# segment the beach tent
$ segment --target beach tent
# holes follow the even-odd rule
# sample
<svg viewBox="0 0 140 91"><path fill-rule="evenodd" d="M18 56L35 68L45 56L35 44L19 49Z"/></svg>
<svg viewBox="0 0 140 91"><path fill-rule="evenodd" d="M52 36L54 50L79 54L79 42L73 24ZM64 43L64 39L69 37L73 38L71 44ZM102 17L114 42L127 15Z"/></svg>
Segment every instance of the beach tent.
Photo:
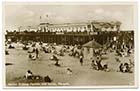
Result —
<svg viewBox="0 0 140 91"><path fill-rule="evenodd" d="M83 45L83 47L92 48L94 49L98 49L102 47L103 46L94 40L93 40L91 41L90 41L87 43Z"/></svg>
<svg viewBox="0 0 140 91"><path fill-rule="evenodd" d="M89 59L94 56L94 51L97 49L101 48L103 46L94 40L91 41L90 41L86 43L83 45L84 49L84 57L86 57L86 59Z"/></svg>

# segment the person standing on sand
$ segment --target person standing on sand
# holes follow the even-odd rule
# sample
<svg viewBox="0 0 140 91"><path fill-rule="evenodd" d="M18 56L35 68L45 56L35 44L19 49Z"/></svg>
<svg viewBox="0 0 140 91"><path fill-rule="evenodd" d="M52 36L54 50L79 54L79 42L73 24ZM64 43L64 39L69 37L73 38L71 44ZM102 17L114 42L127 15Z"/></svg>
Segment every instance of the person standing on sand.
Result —
<svg viewBox="0 0 140 91"><path fill-rule="evenodd" d="M83 65L83 55L80 55L80 63L82 67Z"/></svg>
<svg viewBox="0 0 140 91"><path fill-rule="evenodd" d="M38 48L35 49L36 54L36 58L38 58L39 52Z"/></svg>

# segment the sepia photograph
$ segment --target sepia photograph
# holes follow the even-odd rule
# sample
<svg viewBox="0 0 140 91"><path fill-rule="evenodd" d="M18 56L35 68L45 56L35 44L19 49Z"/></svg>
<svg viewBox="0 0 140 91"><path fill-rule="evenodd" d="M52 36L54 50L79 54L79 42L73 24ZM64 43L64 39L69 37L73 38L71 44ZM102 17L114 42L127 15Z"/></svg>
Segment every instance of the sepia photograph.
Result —
<svg viewBox="0 0 140 91"><path fill-rule="evenodd" d="M136 41L137 21L137 3L135 2L128 3L124 2L118 3L113 3L109 2L103 3L96 2L90 3L46 3L20 2L4 2L2 10L3 10L2 18L3 20L3 48L4 54L3 58L4 82L5 87L53 87L51 88L60 87L89 87L93 88L108 87L113 87L117 88L122 87L134 88L137 84L137 69L136 46Z"/></svg>

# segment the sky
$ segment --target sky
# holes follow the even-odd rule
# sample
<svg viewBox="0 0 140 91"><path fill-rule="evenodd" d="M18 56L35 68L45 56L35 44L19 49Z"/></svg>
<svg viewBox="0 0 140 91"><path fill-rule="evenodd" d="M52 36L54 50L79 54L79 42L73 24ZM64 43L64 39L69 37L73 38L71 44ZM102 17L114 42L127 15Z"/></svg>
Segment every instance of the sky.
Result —
<svg viewBox="0 0 140 91"><path fill-rule="evenodd" d="M105 21L119 21L122 23L121 28L123 30L129 30L134 29L134 6L132 5L128 5L118 4L114 5L108 4L97 4L99 5L93 4L88 4L83 5L79 4L72 4L68 5L64 4L41 4L23 3L16 3L12 4L6 3L3 8L4 14L3 12L4 27L5 31L7 29L11 31L11 30L16 29L20 26L26 26L39 25L40 22L46 22L58 24L63 23L75 23L86 22L94 20Z"/></svg>

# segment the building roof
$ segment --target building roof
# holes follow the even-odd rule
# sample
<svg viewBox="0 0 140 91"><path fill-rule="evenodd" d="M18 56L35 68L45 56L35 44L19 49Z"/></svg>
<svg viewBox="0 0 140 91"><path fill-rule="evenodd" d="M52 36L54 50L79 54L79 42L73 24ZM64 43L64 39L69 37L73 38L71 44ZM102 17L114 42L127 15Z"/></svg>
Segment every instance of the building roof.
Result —
<svg viewBox="0 0 140 91"><path fill-rule="evenodd" d="M101 27L102 26L98 23L99 24L95 23L97 24L93 24L96 29L100 29Z"/></svg>
<svg viewBox="0 0 140 91"><path fill-rule="evenodd" d="M94 49L98 49L102 47L103 46L94 40L93 40L91 41L90 41L83 45L83 47L94 48Z"/></svg>

